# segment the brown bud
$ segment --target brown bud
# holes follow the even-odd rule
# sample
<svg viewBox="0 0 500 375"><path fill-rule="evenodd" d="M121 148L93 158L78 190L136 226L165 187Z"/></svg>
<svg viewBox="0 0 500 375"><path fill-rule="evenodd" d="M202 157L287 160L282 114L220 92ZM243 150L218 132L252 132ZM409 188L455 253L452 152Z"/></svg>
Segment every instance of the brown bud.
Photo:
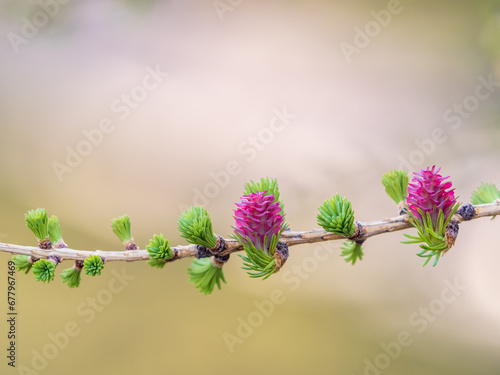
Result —
<svg viewBox="0 0 500 375"><path fill-rule="evenodd" d="M276 265L277 268L275 272L278 272L283 266L288 258L289 254L288 246L284 243L279 242L276 247L274 254L275 261Z"/></svg>
<svg viewBox="0 0 500 375"><path fill-rule="evenodd" d="M445 233L446 242L447 246L447 251L453 246L458 235L459 230L459 226L458 221L454 220L450 221L450 222L446 228Z"/></svg>

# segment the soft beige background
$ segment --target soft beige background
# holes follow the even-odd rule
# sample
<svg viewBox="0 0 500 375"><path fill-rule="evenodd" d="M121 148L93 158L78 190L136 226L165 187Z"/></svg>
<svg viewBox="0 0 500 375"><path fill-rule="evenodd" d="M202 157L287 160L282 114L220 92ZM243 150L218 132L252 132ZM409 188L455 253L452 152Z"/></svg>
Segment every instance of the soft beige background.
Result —
<svg viewBox="0 0 500 375"><path fill-rule="evenodd" d="M196 189L203 191L232 159L240 165L237 174L204 204L212 215L215 231L225 236L231 233L232 211L246 181L267 176L278 178L289 224L295 230L315 228L316 207L337 191L351 199L358 220L367 221L395 215L397 211L380 184L381 174L414 156L413 170L437 164L450 176L463 203L482 181L499 184L499 95L497 90L455 129L442 118L449 109L473 95L481 77L500 80L498 1L401 1L402 10L348 64L339 45L353 42L356 27L364 28L374 18L369 12L387 9L387 1L242 1L220 19L211 1L69 2L15 54L6 35L20 32L24 17L31 19L41 8L37 2L1 2L0 44L0 241L29 245L36 243L22 220L26 210L42 206L60 218L64 238L72 248L114 250L122 249L109 228L110 219L128 212L137 244L143 248L154 233L163 232L173 244L184 244L175 227L181 208L192 204ZM18 365L33 368L33 359L44 350L52 357L38 373L49 374L225 373L330 374L363 374L367 360L372 362L382 351L381 345L396 340L401 332L408 331L412 341L382 374L492 374L500 372L500 320L498 220L483 219L462 225L457 244L435 267L422 268L417 246L401 245L401 231L367 240L364 260L353 267L339 256L340 243L327 244L333 254L321 261L313 262L314 246L293 247L285 270L264 282L247 278L236 255L225 267L227 285L205 298L187 282L187 259L156 270L143 263L108 264L100 278L84 277L78 290L70 290L58 280L46 286L23 274L17 274ZM284 301L231 353L223 338L225 333L236 335L239 323L257 311L254 304L269 298L274 289L282 292ZM149 66L170 73L123 121L111 109L112 103L141 84ZM54 162L65 163L68 147L74 150L105 117L115 126L60 182L53 168ZM447 284L456 280L467 288L419 333L409 317L437 302ZM284 109L296 117L251 155L248 138L265 133L276 110ZM76 325L78 334L52 354L50 336L61 334L67 324ZM132 278L120 292L107 293L117 271ZM8 254L0 254L0 291L5 297ZM309 270L300 282L285 277L298 266ZM438 129L443 129L446 140L438 144L425 141ZM1 348L7 347L5 317L0 318ZM428 154L418 160L418 144L427 145ZM0 373L24 373L8 368L3 358ZM105 304L89 308L95 298ZM0 312L8 309L4 296Z"/></svg>

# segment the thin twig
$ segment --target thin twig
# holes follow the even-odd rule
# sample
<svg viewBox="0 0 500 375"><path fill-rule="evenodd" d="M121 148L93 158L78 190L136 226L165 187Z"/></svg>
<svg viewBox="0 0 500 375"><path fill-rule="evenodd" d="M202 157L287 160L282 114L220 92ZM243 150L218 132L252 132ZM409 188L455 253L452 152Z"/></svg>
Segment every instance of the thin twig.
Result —
<svg viewBox="0 0 500 375"><path fill-rule="evenodd" d="M149 253L145 250L109 251L95 250L97 251L76 250L68 248L54 249L56 248L44 250L37 247L16 245L14 244L0 243L0 252L7 252L13 254L17 254L32 255L37 258L47 258L52 255L58 255L62 260L84 260L90 255L98 255L104 258L107 262L114 261L142 261L150 259ZM382 220L369 222L362 222L356 223L363 229L356 238L356 240L363 240L369 237L389 232L397 231L411 227L406 215L399 216ZM280 240L290 247L296 245L308 243L345 239L346 237L327 232L321 229L314 229L307 231L286 231L282 233ZM500 215L500 202L495 203L479 205L474 206L476 215L470 220L484 217L488 217ZM197 245L188 245L186 246L177 246L173 248L176 257L168 261L173 261L181 258L194 257L197 255ZM224 255L244 250L240 243L233 239L225 239L226 246L220 255ZM459 222L463 222L464 218L460 215L456 214L453 219Z"/></svg>

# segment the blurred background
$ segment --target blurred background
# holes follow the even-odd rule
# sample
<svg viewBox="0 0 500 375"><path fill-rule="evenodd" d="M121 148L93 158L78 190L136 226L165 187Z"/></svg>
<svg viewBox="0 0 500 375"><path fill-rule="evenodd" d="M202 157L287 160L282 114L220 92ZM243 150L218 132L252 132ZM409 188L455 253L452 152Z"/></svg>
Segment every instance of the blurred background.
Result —
<svg viewBox="0 0 500 375"><path fill-rule="evenodd" d="M227 236L231 233L232 211L247 181L267 176L278 178L289 224L294 231L316 228L317 206L337 192L350 198L359 221L369 221L397 215L397 209L380 184L382 173L400 167L414 171L437 164L452 181L461 202L468 202L471 192L484 181L499 184L500 94L500 2L491 0L467 1L186 1L1 1L0 9L0 210L0 241L33 246L36 242L24 223L24 212L41 206L60 218L63 237L72 249L122 250L110 227L111 218L129 213L136 242L143 249L155 233L164 233L173 245L186 243L178 234L176 222L182 210L193 204L202 204L210 211L216 233ZM402 231L368 239L363 260L352 267L339 256L341 242L293 247L284 270L265 281L250 279L240 267L243 261L234 254L224 269L228 284L206 297L189 284L186 270L191 260L178 261L158 271L143 263L108 263L99 278L84 277L77 291L60 282L59 272L72 264L64 261L51 285L36 283L31 275L17 274L18 342L17 370L9 368L3 355L1 373L85 374L168 372L174 374L224 373L333 374L499 374L500 316L498 220L481 219L462 225L456 245L435 267L422 268L417 245L401 245ZM0 290L5 294L9 254L1 253ZM6 318L1 318L1 347L8 347ZM265 302L279 294L279 303ZM65 336L68 323L73 336ZM258 308L267 305L266 315Z"/></svg>

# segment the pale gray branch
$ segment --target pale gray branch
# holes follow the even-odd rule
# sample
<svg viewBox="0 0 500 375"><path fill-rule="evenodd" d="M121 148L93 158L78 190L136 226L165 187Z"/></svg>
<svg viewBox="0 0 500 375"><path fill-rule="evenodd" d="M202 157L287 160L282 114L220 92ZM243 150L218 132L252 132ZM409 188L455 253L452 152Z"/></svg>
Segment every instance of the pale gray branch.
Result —
<svg viewBox="0 0 500 375"><path fill-rule="evenodd" d="M144 250L108 251L97 250L93 251L79 250L64 248L58 249L54 248L46 250L31 246L26 246L4 243L0 243L0 252L5 252L13 254L21 254L33 256L37 258L47 258L52 255L58 255L62 260L84 260L90 255L98 255L104 258L106 262L115 261L142 261L150 259L148 252ZM369 222L359 222L361 231L355 240L363 240L369 237L389 232L397 231L411 227L405 214L387 219ZM280 240L288 246L334 240L345 239L346 237L327 232L321 229L315 229L307 231L286 231L282 233ZM474 206L476 214L473 219L500 215L500 202L490 204L478 205ZM188 245L186 246L177 246L172 248L176 254L172 261L188 257L195 257L197 254L197 245ZM225 239L226 243L226 247L220 255L224 255L243 250L243 246L233 239ZM457 214L453 219L459 222L463 222L464 218Z"/></svg>

